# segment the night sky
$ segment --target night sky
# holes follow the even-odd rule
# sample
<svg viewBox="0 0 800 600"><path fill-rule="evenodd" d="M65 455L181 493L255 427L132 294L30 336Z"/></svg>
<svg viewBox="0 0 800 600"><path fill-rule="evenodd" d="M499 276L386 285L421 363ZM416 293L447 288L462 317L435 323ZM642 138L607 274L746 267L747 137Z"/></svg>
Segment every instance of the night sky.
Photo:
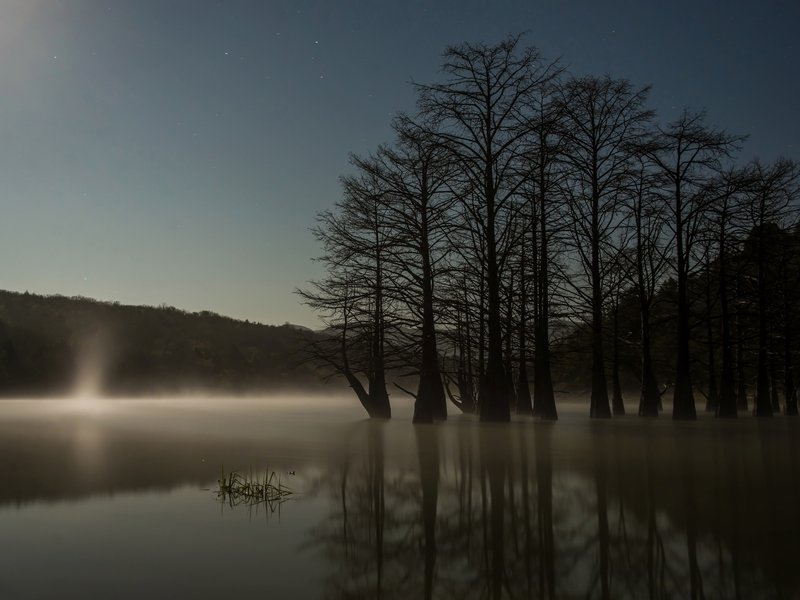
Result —
<svg viewBox="0 0 800 600"><path fill-rule="evenodd" d="M206 309L244 319L316 325L315 318L291 292L320 272L311 259L319 250L309 230L316 213L339 198L338 175L347 171L349 152L366 153L389 139L391 114L415 107L410 79L427 82L437 79L440 54L447 45L467 40L495 43L510 33L528 31L524 40L550 58L560 57L573 72L625 76L637 84L653 84L652 105L666 121L686 106L707 109L711 124L750 136L740 159L800 158L799 2L740 1L516 2L327 1L77 0L0 0L0 289L85 296L136 304L167 304L194 311Z"/></svg>

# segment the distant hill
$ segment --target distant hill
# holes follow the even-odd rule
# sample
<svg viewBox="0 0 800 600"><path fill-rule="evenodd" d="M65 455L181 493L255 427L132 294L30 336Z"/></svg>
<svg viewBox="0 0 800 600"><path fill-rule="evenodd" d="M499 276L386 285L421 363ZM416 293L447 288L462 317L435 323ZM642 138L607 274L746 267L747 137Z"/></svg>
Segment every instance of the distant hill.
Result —
<svg viewBox="0 0 800 600"><path fill-rule="evenodd" d="M64 393L82 388L109 394L173 393L181 391L250 392L315 386L320 384L315 366L301 363L302 348L315 333L307 328L289 324L274 326L233 319L210 312L189 313L172 307L131 306L79 297L50 296L0 291L0 395Z"/></svg>

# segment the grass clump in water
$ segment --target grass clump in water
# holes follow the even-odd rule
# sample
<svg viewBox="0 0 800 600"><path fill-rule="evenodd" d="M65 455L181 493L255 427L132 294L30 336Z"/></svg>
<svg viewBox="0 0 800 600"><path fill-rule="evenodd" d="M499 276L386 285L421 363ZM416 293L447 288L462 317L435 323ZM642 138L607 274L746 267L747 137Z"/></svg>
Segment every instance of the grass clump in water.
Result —
<svg viewBox="0 0 800 600"><path fill-rule="evenodd" d="M263 479L253 475L251 471L249 476L234 470L226 476L223 471L222 477L218 481L218 488L217 495L220 500L233 506L242 505L256 506L262 504L267 504L272 510L277 505L289 499L293 491L281 483L280 478L274 471L263 475Z"/></svg>

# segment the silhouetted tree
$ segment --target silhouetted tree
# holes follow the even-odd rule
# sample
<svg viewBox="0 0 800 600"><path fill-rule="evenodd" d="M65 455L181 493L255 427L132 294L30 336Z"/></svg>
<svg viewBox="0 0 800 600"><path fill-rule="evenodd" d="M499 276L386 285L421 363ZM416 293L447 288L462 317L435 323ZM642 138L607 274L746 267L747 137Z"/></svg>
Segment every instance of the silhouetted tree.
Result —
<svg viewBox="0 0 800 600"><path fill-rule="evenodd" d="M772 416L773 410L770 400L770 382L768 361L769 337L767 314L770 303L768 287L768 263L770 259L767 250L767 238L770 233L785 217L788 211L795 208L793 204L797 191L798 170L792 161L781 159L772 165L766 166L757 161L752 164L753 181L749 191L749 201L748 219L753 228L752 232L755 239L756 249L758 319L758 353L755 415L760 416Z"/></svg>
<svg viewBox="0 0 800 600"><path fill-rule="evenodd" d="M630 169L635 147L640 141L653 114L645 106L649 88L635 89L628 81L588 76L567 81L560 94L564 117L562 123L565 142L564 158L569 170L565 188L569 196L569 205L572 215L573 248L580 268L588 283L588 290L575 286L579 298L588 305L592 335L592 380L590 417L611 417L604 365L603 332L604 281L609 267L603 260L613 233L620 224L618 212L621 192Z"/></svg>
<svg viewBox="0 0 800 600"><path fill-rule="evenodd" d="M510 374L505 372L503 360L501 310L501 284L502 272L510 251L507 212L523 180L517 176L522 145L528 130L526 115L526 98L533 89L553 77L554 67L543 62L535 48L519 49L519 37L511 37L494 46L466 43L446 49L442 69L447 79L442 83L417 86L421 112L438 123L437 136L450 151L453 162L471 193L463 198L465 210L472 216L468 226L476 229L485 247L488 352L484 382L479 393L480 419L486 421L505 421L510 418L509 393Z"/></svg>
<svg viewBox="0 0 800 600"><path fill-rule="evenodd" d="M622 253L621 258L628 261L629 269L638 300L640 325L641 385L638 414L647 417L658 417L660 395L654 371L652 353L651 312L659 286L669 265L669 258L665 247L670 243L665 234L664 205L657 191L658 179L640 153L631 169L627 193L624 200L632 251Z"/></svg>
<svg viewBox="0 0 800 600"><path fill-rule="evenodd" d="M659 126L656 141L649 149L648 154L666 181L665 189L671 196L669 225L673 229L675 244L675 264L677 287L677 350L673 402L673 419L696 419L696 412L690 372L691 363L689 345L690 327L688 291L688 281L692 266L692 253L698 236L703 207L701 189L718 165L719 159L729 156L742 138L712 129L705 124L705 114L684 110L680 117L664 127Z"/></svg>
<svg viewBox="0 0 800 600"><path fill-rule="evenodd" d="M355 166L374 177L383 191L386 223L395 231L393 238L397 241L389 251L387 262L392 263L392 288L396 296L404 301L408 308L407 318L402 320L404 325L415 330L421 330L421 339L414 344L422 349L419 364L419 378L413 421L418 422L430 422L434 419L443 420L447 418L446 402L436 336L436 316L434 294L435 279L445 255L446 227L453 195L447 191L448 171L445 151L436 141L434 135L407 117L400 117L393 123L399 139L393 147L381 147L376 155L368 159L354 158Z"/></svg>
<svg viewBox="0 0 800 600"><path fill-rule="evenodd" d="M547 420L557 420L557 413L552 379L550 341L551 282L554 256L553 240L561 226L562 216L558 194L563 171L559 162L559 156L563 148L562 106L556 93L560 83L556 78L533 89L529 96L530 124L531 133L527 140L525 157L529 164L529 174L522 190L530 205L531 263L533 274L533 295L534 343L535 349L533 414Z"/></svg>
<svg viewBox="0 0 800 600"><path fill-rule="evenodd" d="M798 263L798 249L800 245L796 224L790 231L785 242L781 246L782 319L783 323L784 349L784 392L785 412L787 416L798 416L797 390L794 380L794 353L793 349L794 333L794 308L798 301L796 291L800 285L798 278L800 267Z"/></svg>
<svg viewBox="0 0 800 600"><path fill-rule="evenodd" d="M317 344L311 349L315 356L325 360L338 372L344 375L371 417L390 418L391 412L386 385L386 268L388 254L397 242L394 231L388 225L384 188L374 174L363 168L360 174L341 178L344 194L335 211L324 211L319 215L315 235L322 245L324 253L320 260L328 269L327 277L298 292L305 303L322 313L329 329L338 333L339 343ZM351 358L351 348L356 345L360 360L357 366ZM359 370L366 374L368 387L366 391L357 376ZM358 166L359 159L353 161Z"/></svg>
<svg viewBox="0 0 800 600"><path fill-rule="evenodd" d="M706 208L706 214L710 224L710 236L715 238L717 249L717 277L721 327L721 371L718 403L715 409L717 418L737 417L736 391L735 387L732 330L732 320L730 308L729 272L730 238L737 225L737 221L741 214L742 203L741 192L747 180L748 174L741 169L727 168L710 182L708 191L709 197Z"/></svg>
<svg viewBox="0 0 800 600"><path fill-rule="evenodd" d="M627 251L627 242L623 233L616 256L610 257L611 266L608 279L609 287L607 294L611 320L612 352L612 362L611 366L612 380L612 394L611 403L613 416L625 416L624 400L620 376L620 355L619 351L620 341L619 323L620 319L620 306L623 297L628 290L624 287L626 282L629 278L628 268L629 262L622 257Z"/></svg>

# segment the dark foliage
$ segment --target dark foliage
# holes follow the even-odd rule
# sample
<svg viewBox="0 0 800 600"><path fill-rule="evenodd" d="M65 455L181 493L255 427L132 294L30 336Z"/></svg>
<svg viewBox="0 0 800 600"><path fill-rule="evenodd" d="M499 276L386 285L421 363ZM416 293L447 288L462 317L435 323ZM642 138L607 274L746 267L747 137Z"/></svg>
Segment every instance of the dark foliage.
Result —
<svg viewBox="0 0 800 600"><path fill-rule="evenodd" d="M202 390L240 392L307 386L318 380L314 364L300 364L300 349L319 334L293 325L271 326L228 318L209 312L190 313L171 307L129 306L77 297L48 296L0 291L0 393L5 395L65 393L87 384L108 394L136 394Z"/></svg>

